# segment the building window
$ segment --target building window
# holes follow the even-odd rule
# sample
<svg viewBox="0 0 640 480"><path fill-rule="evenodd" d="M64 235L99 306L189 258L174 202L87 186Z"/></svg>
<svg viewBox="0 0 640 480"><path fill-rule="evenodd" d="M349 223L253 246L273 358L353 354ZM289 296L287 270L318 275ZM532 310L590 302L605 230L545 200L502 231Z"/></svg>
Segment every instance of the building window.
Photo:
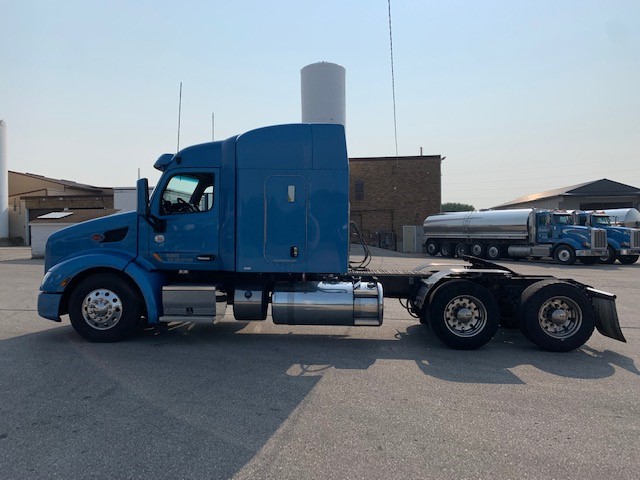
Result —
<svg viewBox="0 0 640 480"><path fill-rule="evenodd" d="M354 200L359 201L365 200L364 199L364 180L360 180L356 179L355 182L354 196Z"/></svg>

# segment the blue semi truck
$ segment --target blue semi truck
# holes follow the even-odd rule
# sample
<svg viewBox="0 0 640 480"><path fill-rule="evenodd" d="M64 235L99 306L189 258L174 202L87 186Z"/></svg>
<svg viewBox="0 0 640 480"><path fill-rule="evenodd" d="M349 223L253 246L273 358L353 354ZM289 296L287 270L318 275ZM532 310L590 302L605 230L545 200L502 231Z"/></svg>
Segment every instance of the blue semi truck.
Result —
<svg viewBox="0 0 640 480"><path fill-rule="evenodd" d="M344 130L341 125L295 124L261 128L223 141L200 144L160 157L154 166L163 173L150 199L147 179L138 181L137 211L121 213L72 226L53 234L47 242L44 275L38 299L38 312L42 317L59 322L66 313L78 334L91 341L117 341L130 336L142 328L169 322L217 322L230 305L237 321L265 321L269 306L275 324L312 325L378 326L382 324L384 297L403 299L410 314L429 324L438 338L455 349L479 348L494 336L503 318L514 320L528 339L546 350L567 351L581 346L597 328L602 334L624 341L615 307L615 296L571 280L560 280L547 276L525 276L481 259L470 259L470 265L427 271L372 271L359 264L350 264L349 169Z"/></svg>
<svg viewBox="0 0 640 480"><path fill-rule="evenodd" d="M608 264L612 264L618 261L622 264L634 264L640 257L640 229L613 225L610 216L603 211L582 211L578 210L573 212L576 224L590 226L603 229L607 232L607 240L608 244L606 254L600 257L599 261Z"/></svg>

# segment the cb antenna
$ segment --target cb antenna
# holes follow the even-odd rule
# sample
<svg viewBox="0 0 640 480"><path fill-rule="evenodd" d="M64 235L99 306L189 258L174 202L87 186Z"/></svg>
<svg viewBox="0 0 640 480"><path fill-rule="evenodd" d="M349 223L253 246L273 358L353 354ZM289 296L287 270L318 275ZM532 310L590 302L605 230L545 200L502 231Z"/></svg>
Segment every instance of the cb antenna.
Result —
<svg viewBox="0 0 640 480"><path fill-rule="evenodd" d="M179 102L178 117L177 138L177 152L179 151L180 139L180 133L181 113L181 109L182 89L182 82L180 82L179 95Z"/></svg>

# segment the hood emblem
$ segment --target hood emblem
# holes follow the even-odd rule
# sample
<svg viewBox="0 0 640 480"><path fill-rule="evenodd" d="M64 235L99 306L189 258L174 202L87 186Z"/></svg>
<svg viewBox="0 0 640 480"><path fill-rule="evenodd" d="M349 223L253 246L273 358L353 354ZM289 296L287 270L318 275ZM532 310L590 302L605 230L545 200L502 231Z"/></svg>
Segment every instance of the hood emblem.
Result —
<svg viewBox="0 0 640 480"><path fill-rule="evenodd" d="M156 235L154 238L155 242L160 243L164 242L165 240L165 239L164 235Z"/></svg>

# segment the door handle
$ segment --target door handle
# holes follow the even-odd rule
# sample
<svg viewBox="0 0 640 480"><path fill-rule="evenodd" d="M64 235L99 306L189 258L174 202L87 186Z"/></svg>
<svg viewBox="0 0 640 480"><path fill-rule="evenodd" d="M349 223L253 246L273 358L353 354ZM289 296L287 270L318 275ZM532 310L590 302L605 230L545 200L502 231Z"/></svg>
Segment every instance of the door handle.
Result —
<svg viewBox="0 0 640 480"><path fill-rule="evenodd" d="M211 254L212 255L200 255L196 257L198 261L214 261L216 258L216 256Z"/></svg>

